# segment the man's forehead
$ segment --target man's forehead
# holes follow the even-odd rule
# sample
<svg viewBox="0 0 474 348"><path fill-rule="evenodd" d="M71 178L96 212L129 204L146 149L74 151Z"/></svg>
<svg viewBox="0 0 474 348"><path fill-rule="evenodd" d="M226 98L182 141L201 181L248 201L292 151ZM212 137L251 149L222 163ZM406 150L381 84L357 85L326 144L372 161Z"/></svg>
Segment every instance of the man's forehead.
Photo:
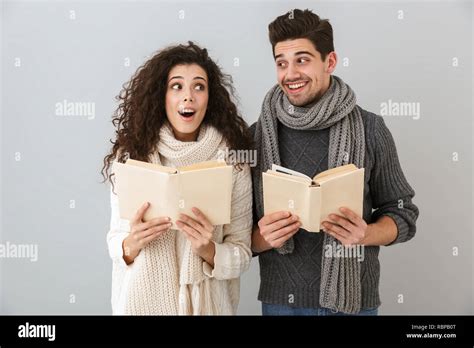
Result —
<svg viewBox="0 0 474 348"><path fill-rule="evenodd" d="M289 40L278 42L275 46L275 57L279 55L285 56L289 56L293 55L298 52L307 51L316 54L317 51L315 50L314 46L310 40L306 39L292 39L294 40Z"/></svg>

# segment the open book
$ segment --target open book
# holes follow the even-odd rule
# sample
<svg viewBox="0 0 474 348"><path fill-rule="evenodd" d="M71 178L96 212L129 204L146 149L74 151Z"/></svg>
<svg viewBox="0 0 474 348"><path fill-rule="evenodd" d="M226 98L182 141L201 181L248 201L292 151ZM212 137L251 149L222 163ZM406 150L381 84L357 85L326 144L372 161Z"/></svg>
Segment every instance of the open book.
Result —
<svg viewBox="0 0 474 348"><path fill-rule="evenodd" d="M279 211L289 211L299 216L302 224L301 228L311 232L318 232L324 227L320 224L332 213L342 215L338 208L346 207L362 217L363 207L364 173L364 168L358 169L354 164L350 164L330 169L320 173L313 178L307 176L301 173L273 164L272 169L262 173L263 181L264 211L265 215Z"/></svg>
<svg viewBox="0 0 474 348"><path fill-rule="evenodd" d="M226 164L224 160L207 161L184 167L175 168L129 159L124 163L114 161L115 182L116 192L118 197L120 218L130 220L135 216L136 211L146 202L150 202L150 206L143 217L145 222L157 217L168 216L172 219L173 228L177 228L175 223L181 212L195 218L191 208L196 207L201 210L213 225L230 224L232 184L232 166Z"/></svg>

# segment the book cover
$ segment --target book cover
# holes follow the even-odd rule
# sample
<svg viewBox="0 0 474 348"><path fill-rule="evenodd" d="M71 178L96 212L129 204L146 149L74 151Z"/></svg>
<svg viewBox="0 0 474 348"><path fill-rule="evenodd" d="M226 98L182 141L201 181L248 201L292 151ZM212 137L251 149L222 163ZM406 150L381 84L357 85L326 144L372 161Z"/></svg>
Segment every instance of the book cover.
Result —
<svg viewBox="0 0 474 348"><path fill-rule="evenodd" d="M262 172L264 204L264 211L265 215L278 211L289 211L299 216L302 224L301 228L311 232L319 232L323 226L320 224L332 213L340 215L339 207L347 207L362 217L363 209L364 168L357 168L353 163L339 167L330 169L319 174L312 178L300 173L281 166L273 165L272 169Z"/></svg>
<svg viewBox="0 0 474 348"><path fill-rule="evenodd" d="M172 219L173 228L177 228L175 223L181 212L195 218L191 208L196 207L202 211L213 225L220 225L230 223L232 185L232 166L226 164L224 160L207 161L184 167L176 168L168 167L150 163L129 159L124 163L114 162L115 186L119 202L120 218L130 220L134 217L137 210L146 202L151 203L144 216L144 222L157 217L168 216Z"/></svg>

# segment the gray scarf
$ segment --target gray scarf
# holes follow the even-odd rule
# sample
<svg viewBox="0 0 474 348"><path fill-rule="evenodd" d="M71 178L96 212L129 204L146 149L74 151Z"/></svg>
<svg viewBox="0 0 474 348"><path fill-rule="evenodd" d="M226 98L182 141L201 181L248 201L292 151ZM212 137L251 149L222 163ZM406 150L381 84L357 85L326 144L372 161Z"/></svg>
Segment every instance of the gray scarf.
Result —
<svg viewBox="0 0 474 348"><path fill-rule="evenodd" d="M293 106L281 89L279 85L275 85L266 95L262 107L261 114L256 124L255 139L258 156L257 166L253 168L254 172L254 191L258 216L263 216L263 196L261 172L271 168L272 164L281 164L278 145L277 120L289 128L304 130L318 130L330 127L330 135L328 161L328 167L332 168L351 163L360 168L364 167L365 143L364 128L360 111L356 104L356 98L352 89L341 79L332 74L329 88L317 102L307 107ZM345 257L325 257L325 251L328 245L334 250L336 246L341 247L340 242L324 232L323 251L321 273L320 306L346 313L356 313L360 311L361 301L360 264L357 258ZM294 242L291 237L282 247L275 249L281 254L291 253L294 248Z"/></svg>

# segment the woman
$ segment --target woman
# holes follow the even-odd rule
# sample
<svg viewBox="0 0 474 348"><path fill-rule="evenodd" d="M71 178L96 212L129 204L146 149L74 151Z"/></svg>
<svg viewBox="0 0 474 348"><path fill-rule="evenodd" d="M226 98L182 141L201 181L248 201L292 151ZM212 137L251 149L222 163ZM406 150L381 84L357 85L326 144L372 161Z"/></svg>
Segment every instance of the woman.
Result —
<svg viewBox="0 0 474 348"><path fill-rule="evenodd" d="M113 261L112 290L112 308L114 314L164 314L168 315L235 314L239 298L239 277L249 266L251 255L250 247L252 218L252 199L250 170L247 163L234 163L231 220L230 225L212 226L204 215L197 209L193 209L194 216L181 215L176 223L180 230L171 230L169 217L161 217L145 223L141 220L148 207L147 203L139 208L134 218L128 222L119 219L118 202L109 170L114 160L121 162L129 158L170 166L182 166L218 158L230 150L250 150L251 144L246 123L240 116L231 98L233 91L230 77L222 73L219 68L208 56L207 51L190 42L188 44L169 47L156 54L139 69L119 95L120 104L113 118L113 124L117 129L111 152L104 158L103 177L112 183L111 198L111 226L107 236L109 253Z"/></svg>

